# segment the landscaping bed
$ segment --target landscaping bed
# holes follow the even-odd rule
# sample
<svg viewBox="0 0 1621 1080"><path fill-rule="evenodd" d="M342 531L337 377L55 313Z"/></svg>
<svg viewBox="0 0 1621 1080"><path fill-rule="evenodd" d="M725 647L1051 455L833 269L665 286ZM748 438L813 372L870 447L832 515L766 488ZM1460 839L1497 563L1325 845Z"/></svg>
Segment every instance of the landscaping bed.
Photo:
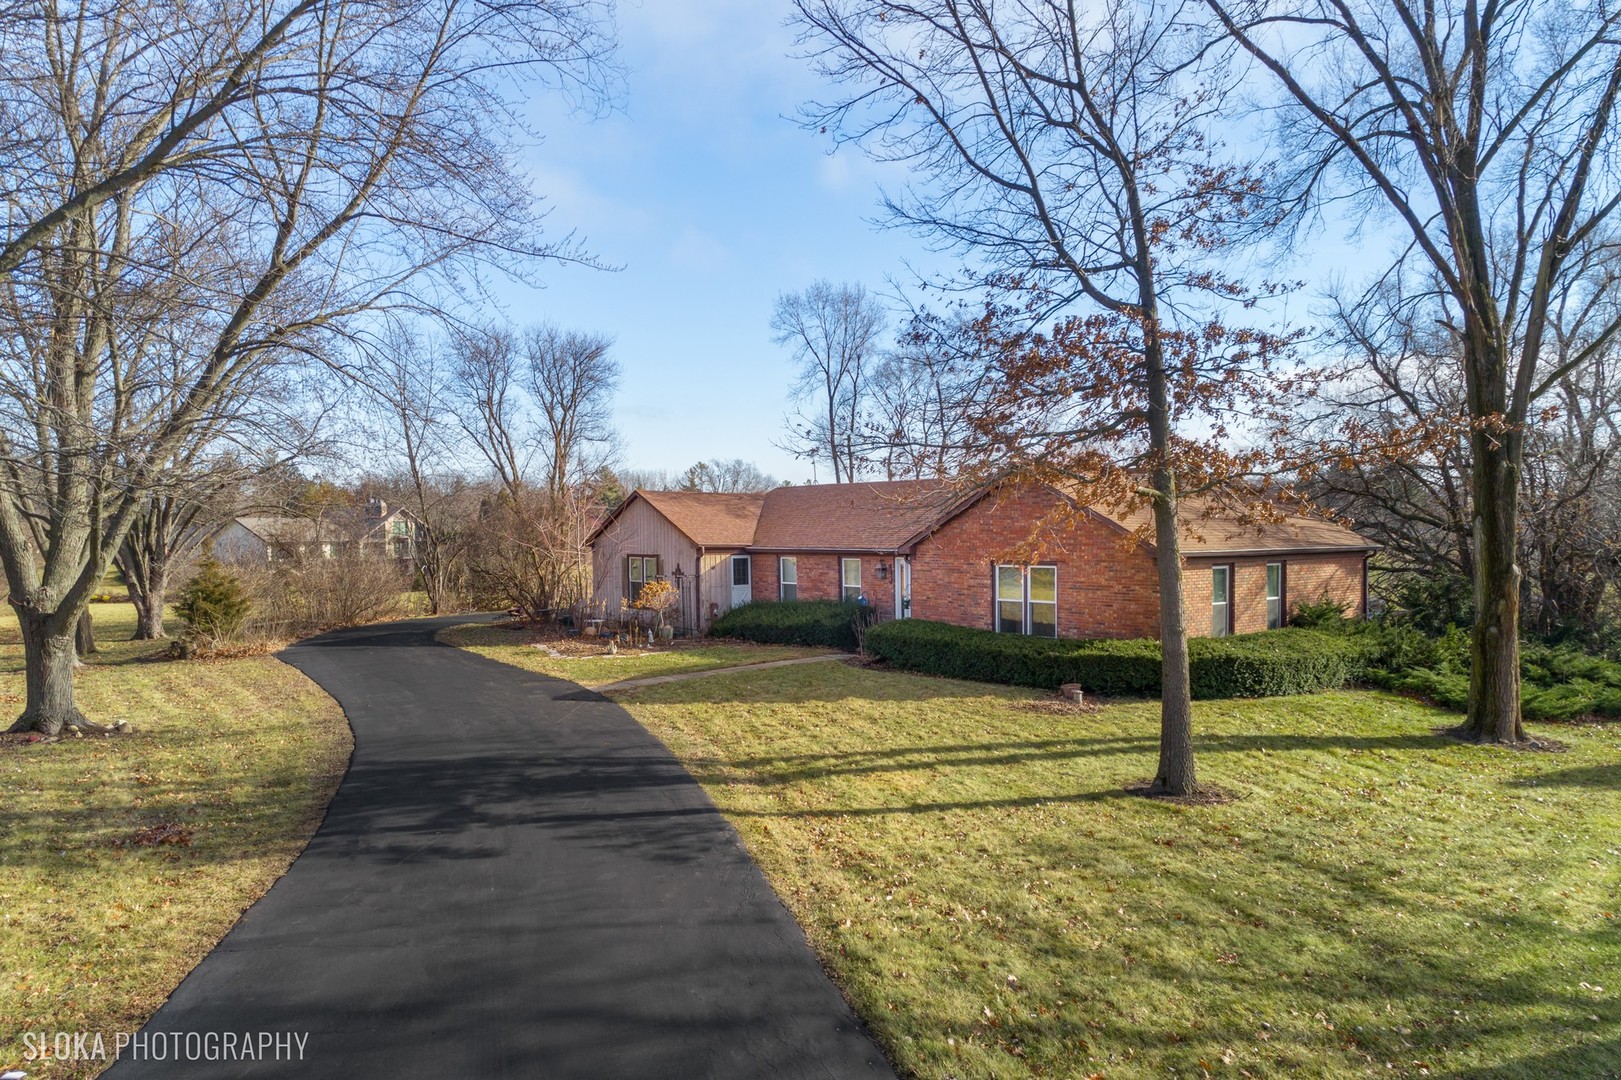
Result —
<svg viewBox="0 0 1621 1080"><path fill-rule="evenodd" d="M568 634L558 629L513 622L468 624L439 631L440 641L550 677L565 679L591 687L628 679L688 673L824 654L826 649L761 645L743 641L717 641L713 639L681 639L649 649L643 646L620 646L615 655L609 655L607 637L594 638Z"/></svg>

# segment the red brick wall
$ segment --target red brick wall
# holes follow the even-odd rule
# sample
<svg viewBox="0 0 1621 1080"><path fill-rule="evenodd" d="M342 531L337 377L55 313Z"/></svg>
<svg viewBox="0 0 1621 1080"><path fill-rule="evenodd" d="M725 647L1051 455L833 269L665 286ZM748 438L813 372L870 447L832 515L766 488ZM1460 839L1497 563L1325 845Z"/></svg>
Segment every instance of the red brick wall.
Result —
<svg viewBox="0 0 1621 1080"><path fill-rule="evenodd" d="M1145 547L1126 544L1120 531L1094 517L1058 512L1060 499L1045 489L1026 489L989 496L918 545L913 560L912 613L915 617L986 629L993 628L993 566L999 562L1058 566L1060 637L1158 637L1158 589L1153 557ZM1237 633L1266 629L1265 570L1268 561L1286 562L1285 609L1326 596L1345 604L1349 615L1361 617L1363 559L1360 553L1232 559L1195 557L1185 560L1184 598L1190 635L1205 636L1211 632L1211 566L1234 564L1234 620ZM800 581L806 581L805 562L801 562Z"/></svg>
<svg viewBox="0 0 1621 1080"><path fill-rule="evenodd" d="M754 553L752 571L752 595L755 600L779 600L779 556L791 555L797 558L798 599L841 599L841 558L860 558L862 567L861 584L870 604L878 610L880 618L894 617L894 557L851 552L846 554L780 552L782 553ZM880 581L876 571L881 561L888 569L885 580Z"/></svg>
<svg viewBox="0 0 1621 1080"><path fill-rule="evenodd" d="M1000 562L1058 565L1058 615L1060 636L1074 638L1155 636L1157 632L1157 588L1152 559L1145 549L1124 544L1121 532L1096 518L1063 516L1055 526L1041 526L1062 501L1046 489L1024 489L990 495L919 544L913 560L912 614L916 617L992 629L993 567Z"/></svg>
<svg viewBox="0 0 1621 1080"><path fill-rule="evenodd" d="M1211 633L1212 566L1226 564L1234 566L1234 629L1238 634L1266 630L1266 564L1277 561L1285 564L1284 608L1289 612L1302 603L1314 603L1326 598L1345 604L1348 617L1364 616L1362 588L1363 556L1355 554L1293 555L1240 558L1188 558L1185 564L1184 591L1189 633L1198 637Z"/></svg>

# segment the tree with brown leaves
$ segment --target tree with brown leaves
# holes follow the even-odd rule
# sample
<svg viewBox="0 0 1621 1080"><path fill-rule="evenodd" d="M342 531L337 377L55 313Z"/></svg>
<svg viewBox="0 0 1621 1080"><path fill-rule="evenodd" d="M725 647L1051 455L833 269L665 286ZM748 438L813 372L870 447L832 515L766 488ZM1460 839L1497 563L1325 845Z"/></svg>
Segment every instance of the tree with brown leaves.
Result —
<svg viewBox="0 0 1621 1080"><path fill-rule="evenodd" d="M1247 460L1232 452L1225 422L1285 343L1274 336L1226 327L1222 316L1250 301L1252 290L1215 272L1228 228L1249 213L1261 189L1255 174L1223 163L1204 135L1227 98L1220 52L1206 51L1182 4L1150 0L1112 0L1088 9L1060 0L998 6L981 0L795 0L805 41L825 74L851 91L845 99L813 110L812 121L910 168L922 183L888 205L896 220L969 253L988 269L1000 295L970 330L992 370L973 423L980 438L974 480L1048 481L1073 492L1079 504L1147 503L1152 510L1164 659L1160 758L1152 792L1183 797L1199 791L1193 754L1178 502L1184 491L1223 485L1248 469Z"/></svg>

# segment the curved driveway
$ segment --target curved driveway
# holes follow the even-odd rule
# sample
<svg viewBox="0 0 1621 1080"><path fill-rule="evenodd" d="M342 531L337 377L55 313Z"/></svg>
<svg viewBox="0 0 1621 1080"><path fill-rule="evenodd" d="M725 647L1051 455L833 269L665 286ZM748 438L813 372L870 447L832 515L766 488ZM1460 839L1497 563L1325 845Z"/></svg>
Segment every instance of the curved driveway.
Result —
<svg viewBox="0 0 1621 1080"><path fill-rule="evenodd" d="M322 825L305 852L185 981L146 1027L147 1048L186 1048L185 1039L159 1043L163 1032L262 1038L259 1033L308 1033L298 1060L175 1061L120 1061L108 1077L297 1076L307 1078L764 1078L893 1076L724 819L668 751L618 706L573 684L521 671L433 641L448 619L366 627L309 640L281 654L338 698L355 732L354 759Z"/></svg>

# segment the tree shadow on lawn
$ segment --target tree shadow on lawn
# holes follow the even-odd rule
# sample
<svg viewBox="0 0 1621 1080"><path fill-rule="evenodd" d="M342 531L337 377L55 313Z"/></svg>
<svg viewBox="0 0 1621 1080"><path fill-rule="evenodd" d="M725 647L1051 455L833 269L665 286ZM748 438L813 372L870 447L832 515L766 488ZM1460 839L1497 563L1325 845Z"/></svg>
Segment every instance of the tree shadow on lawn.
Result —
<svg viewBox="0 0 1621 1080"><path fill-rule="evenodd" d="M702 771L737 769L759 774L727 781L769 787L831 777L950 768L996 767L1121 755L1150 754L1158 747L1158 735L1113 735L1088 738L902 746L826 753L692 759L692 765ZM1211 735L1195 737L1195 753L1251 753L1261 750L1282 755L1311 751L1358 750L1447 750L1448 742L1431 734L1407 735L1371 736L1294 735Z"/></svg>
<svg viewBox="0 0 1621 1080"><path fill-rule="evenodd" d="M1513 787L1532 788L1544 786L1561 786L1603 790L1621 790L1621 764L1606 764L1541 772L1509 781Z"/></svg>

